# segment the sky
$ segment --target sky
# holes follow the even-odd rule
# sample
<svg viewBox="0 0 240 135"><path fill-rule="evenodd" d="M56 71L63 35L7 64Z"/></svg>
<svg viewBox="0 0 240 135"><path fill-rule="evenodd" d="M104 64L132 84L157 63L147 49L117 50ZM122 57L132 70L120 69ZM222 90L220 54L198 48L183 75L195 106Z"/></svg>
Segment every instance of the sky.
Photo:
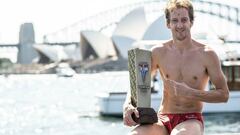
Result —
<svg viewBox="0 0 240 135"><path fill-rule="evenodd" d="M147 0L0 0L0 15L1 19L0 24L0 44L7 43L14 43L12 44L18 43L19 33L20 28L21 24L26 23L33 23L34 28L35 32L35 38L37 43L41 43L43 40L43 35L54 32L65 27L73 24L78 21L98 13L104 11L125 5L126 5L143 1ZM240 2L237 0L221 0L221 2L225 2L229 4L235 5ZM210 0L213 1L218 1L216 0Z"/></svg>
<svg viewBox="0 0 240 135"><path fill-rule="evenodd" d="M26 23L33 23L34 28L35 32L35 36L36 42L42 43L43 34L51 33L76 22L89 16L94 15L100 12L121 6L133 3L139 2L142 0L0 0L0 15L1 19L0 24L0 44L5 43L18 43L19 33L20 28L21 24Z"/></svg>

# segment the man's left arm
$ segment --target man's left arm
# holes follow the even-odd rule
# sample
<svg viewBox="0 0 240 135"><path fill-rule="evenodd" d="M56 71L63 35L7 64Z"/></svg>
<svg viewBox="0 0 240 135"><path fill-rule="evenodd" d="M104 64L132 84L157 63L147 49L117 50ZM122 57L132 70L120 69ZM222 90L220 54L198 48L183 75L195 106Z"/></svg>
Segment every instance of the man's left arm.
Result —
<svg viewBox="0 0 240 135"><path fill-rule="evenodd" d="M173 81L172 80L173 85L175 88L175 94L176 92L178 96L184 96L193 100L197 100L205 102L214 103L223 102L227 102L229 97L229 92L226 79L221 69L221 65L219 60L216 54L212 49L205 53L207 53L207 64L206 66L208 75L209 75L211 81L215 86L215 90L203 91L205 90L198 90L190 87L184 83L180 83Z"/></svg>

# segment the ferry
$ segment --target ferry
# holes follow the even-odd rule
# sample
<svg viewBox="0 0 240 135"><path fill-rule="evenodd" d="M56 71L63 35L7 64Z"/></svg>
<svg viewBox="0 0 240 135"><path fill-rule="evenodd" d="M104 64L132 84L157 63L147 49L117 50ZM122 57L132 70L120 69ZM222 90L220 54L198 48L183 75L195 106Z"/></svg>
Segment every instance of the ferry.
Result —
<svg viewBox="0 0 240 135"><path fill-rule="evenodd" d="M204 103L203 109L203 113L217 113L236 112L240 112L240 61L236 60L237 61L222 61L222 69L227 79L227 83L230 91L229 99L227 103ZM101 93L96 96L97 98L97 107L98 111L101 115L108 116L122 116L123 105L126 97L127 92L108 92L104 93ZM155 109L155 111L157 111L159 107L162 97L162 92L160 88L158 91L156 91L152 92L151 97L151 107ZM210 82L209 85L207 89L209 90L213 87Z"/></svg>

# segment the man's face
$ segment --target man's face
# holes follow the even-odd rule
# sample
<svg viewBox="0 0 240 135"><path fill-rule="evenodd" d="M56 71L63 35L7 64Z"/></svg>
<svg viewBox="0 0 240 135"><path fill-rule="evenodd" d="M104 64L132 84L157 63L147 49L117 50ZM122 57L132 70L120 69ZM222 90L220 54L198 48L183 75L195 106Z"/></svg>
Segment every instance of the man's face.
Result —
<svg viewBox="0 0 240 135"><path fill-rule="evenodd" d="M178 40L181 41L185 39L190 36L190 31L192 24L190 21L189 15L187 9L183 8L176 8L178 9L174 9L171 13L170 11L170 22L168 24L168 28L171 29L173 37L173 38Z"/></svg>

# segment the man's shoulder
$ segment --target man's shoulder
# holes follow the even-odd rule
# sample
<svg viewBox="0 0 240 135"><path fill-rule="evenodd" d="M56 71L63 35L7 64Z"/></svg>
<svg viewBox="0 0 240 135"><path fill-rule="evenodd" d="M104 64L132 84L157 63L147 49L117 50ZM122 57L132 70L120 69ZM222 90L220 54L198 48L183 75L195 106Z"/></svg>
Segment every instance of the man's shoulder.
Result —
<svg viewBox="0 0 240 135"><path fill-rule="evenodd" d="M195 43L198 47L200 51L201 52L205 54L206 55L207 55L210 54L208 55L216 54L213 48L210 47L212 46L205 44L195 41Z"/></svg>
<svg viewBox="0 0 240 135"><path fill-rule="evenodd" d="M218 59L217 53L215 52L213 48L209 45L204 44L199 42L196 42L197 46L198 46L200 51L198 52L201 52L202 55L206 61L210 61L208 60L212 61L214 58L215 60Z"/></svg>
<svg viewBox="0 0 240 135"><path fill-rule="evenodd" d="M213 48L210 47L212 46L206 45L203 47L203 51L205 55L205 56L210 57L214 57L212 56L216 57L217 55Z"/></svg>
<svg viewBox="0 0 240 135"><path fill-rule="evenodd" d="M167 41L167 42L157 44L151 48L152 53L161 53L165 52L169 45L169 42L171 41Z"/></svg>

